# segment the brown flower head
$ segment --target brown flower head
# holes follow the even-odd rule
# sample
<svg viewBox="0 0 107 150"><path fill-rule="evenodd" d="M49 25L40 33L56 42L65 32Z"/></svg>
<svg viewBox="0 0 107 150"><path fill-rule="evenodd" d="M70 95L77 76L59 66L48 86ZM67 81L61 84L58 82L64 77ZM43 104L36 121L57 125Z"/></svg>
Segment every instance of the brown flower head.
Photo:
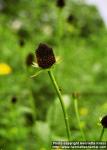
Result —
<svg viewBox="0 0 107 150"><path fill-rule="evenodd" d="M57 4L56 2L57 7L63 8L65 5L65 0L57 0Z"/></svg>
<svg viewBox="0 0 107 150"><path fill-rule="evenodd" d="M11 100L11 101L14 105L17 101L17 97L15 96L13 96Z"/></svg>
<svg viewBox="0 0 107 150"><path fill-rule="evenodd" d="M76 21L76 19L74 15L72 14L70 14L67 19L68 24L69 23L73 23L72 22Z"/></svg>
<svg viewBox="0 0 107 150"><path fill-rule="evenodd" d="M20 40L19 38L19 43L20 47L23 47L25 45L25 41L22 37Z"/></svg>
<svg viewBox="0 0 107 150"><path fill-rule="evenodd" d="M42 44L39 44L39 46L36 51L35 54L36 52L36 57L39 68L40 67L44 69L50 68L56 61L55 58L52 48L51 49L48 45L44 44L40 43Z"/></svg>
<svg viewBox="0 0 107 150"><path fill-rule="evenodd" d="M107 115L103 117L101 121L101 125L102 123L103 128L107 128Z"/></svg>
<svg viewBox="0 0 107 150"><path fill-rule="evenodd" d="M31 53L30 52L27 56L26 60L26 64L27 66L31 66L34 60L34 55Z"/></svg>

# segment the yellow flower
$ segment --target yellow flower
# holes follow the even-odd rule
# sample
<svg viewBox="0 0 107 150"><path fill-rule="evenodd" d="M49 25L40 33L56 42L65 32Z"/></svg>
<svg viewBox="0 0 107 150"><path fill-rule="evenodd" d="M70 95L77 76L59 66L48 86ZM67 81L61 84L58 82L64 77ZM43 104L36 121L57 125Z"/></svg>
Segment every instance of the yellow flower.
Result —
<svg viewBox="0 0 107 150"><path fill-rule="evenodd" d="M7 64L3 63L0 63L0 75L6 75L11 73L12 72L12 68Z"/></svg>
<svg viewBox="0 0 107 150"><path fill-rule="evenodd" d="M82 107L81 109L80 107L79 113L80 111L80 115L85 116L88 114L88 109L84 107Z"/></svg>

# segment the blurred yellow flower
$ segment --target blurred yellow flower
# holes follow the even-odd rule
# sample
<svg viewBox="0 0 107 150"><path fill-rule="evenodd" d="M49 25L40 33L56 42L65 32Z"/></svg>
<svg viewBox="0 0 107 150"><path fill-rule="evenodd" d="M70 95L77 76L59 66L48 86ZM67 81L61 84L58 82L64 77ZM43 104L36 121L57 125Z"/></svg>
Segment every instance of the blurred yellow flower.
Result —
<svg viewBox="0 0 107 150"><path fill-rule="evenodd" d="M0 75L6 75L11 73L12 71L12 69L8 64L4 63L0 63Z"/></svg>
<svg viewBox="0 0 107 150"><path fill-rule="evenodd" d="M85 116L88 114L88 109L84 107L82 107L82 109L81 107L79 111L80 115Z"/></svg>

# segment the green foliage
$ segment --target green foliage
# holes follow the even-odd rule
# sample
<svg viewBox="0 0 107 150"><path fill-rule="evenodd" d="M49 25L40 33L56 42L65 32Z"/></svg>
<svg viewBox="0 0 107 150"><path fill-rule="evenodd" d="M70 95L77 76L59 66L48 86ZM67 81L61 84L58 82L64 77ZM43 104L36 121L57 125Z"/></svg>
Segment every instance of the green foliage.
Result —
<svg viewBox="0 0 107 150"><path fill-rule="evenodd" d="M65 105L69 118L71 132L73 139L77 141L82 140L80 131L78 126L73 104L72 95L74 91L80 91L79 106L81 124L89 141L94 140L98 140L101 127L97 125L100 117L107 114L106 92L107 86L107 72L106 68L107 64L107 38L106 34L107 32L99 15L96 9L70 0L66 1L66 6L62 9L57 8L55 1L33 0L20 0L16 1L1 0L0 5L0 68L2 63L8 64L13 71L7 75L0 75L0 148L4 150L50 150L52 140L66 140L65 124L63 119L62 110L59 101L56 97L56 95L47 74L44 72L35 78L30 77L36 72L34 68L26 65L26 59L29 53L34 53L39 43L44 42L52 46L56 56L60 56L62 58L62 62L53 69L59 85L60 89L63 94ZM17 101L13 104L12 97L16 97ZM107 140L106 130L103 139L103 140Z"/></svg>

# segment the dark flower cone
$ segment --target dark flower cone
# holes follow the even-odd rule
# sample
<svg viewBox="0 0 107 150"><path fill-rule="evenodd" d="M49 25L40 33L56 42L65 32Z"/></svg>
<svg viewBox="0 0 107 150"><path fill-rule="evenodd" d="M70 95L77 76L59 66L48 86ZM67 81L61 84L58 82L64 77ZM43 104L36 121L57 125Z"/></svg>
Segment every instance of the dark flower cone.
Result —
<svg viewBox="0 0 107 150"><path fill-rule="evenodd" d="M25 44L25 42L23 38L21 39L19 39L19 43L20 47L23 47Z"/></svg>
<svg viewBox="0 0 107 150"><path fill-rule="evenodd" d="M17 103L17 97L15 96L13 96L11 100L11 101L13 104Z"/></svg>
<svg viewBox="0 0 107 150"><path fill-rule="evenodd" d="M57 4L56 2L57 7L63 8L65 5L65 0L57 0Z"/></svg>
<svg viewBox="0 0 107 150"><path fill-rule="evenodd" d="M40 67L44 69L50 68L56 61L55 58L52 48L51 49L48 45L44 44L40 44L36 51L36 56L37 62L39 66Z"/></svg>
<svg viewBox="0 0 107 150"><path fill-rule="evenodd" d="M34 60L34 55L31 53L29 53L26 59L26 64L27 66L31 66Z"/></svg>
<svg viewBox="0 0 107 150"><path fill-rule="evenodd" d="M74 15L72 14L70 14L67 19L68 24L69 23L73 23L72 22L76 21L76 19Z"/></svg>
<svg viewBox="0 0 107 150"><path fill-rule="evenodd" d="M105 128L107 128L107 115L103 117L101 121L102 126Z"/></svg>

